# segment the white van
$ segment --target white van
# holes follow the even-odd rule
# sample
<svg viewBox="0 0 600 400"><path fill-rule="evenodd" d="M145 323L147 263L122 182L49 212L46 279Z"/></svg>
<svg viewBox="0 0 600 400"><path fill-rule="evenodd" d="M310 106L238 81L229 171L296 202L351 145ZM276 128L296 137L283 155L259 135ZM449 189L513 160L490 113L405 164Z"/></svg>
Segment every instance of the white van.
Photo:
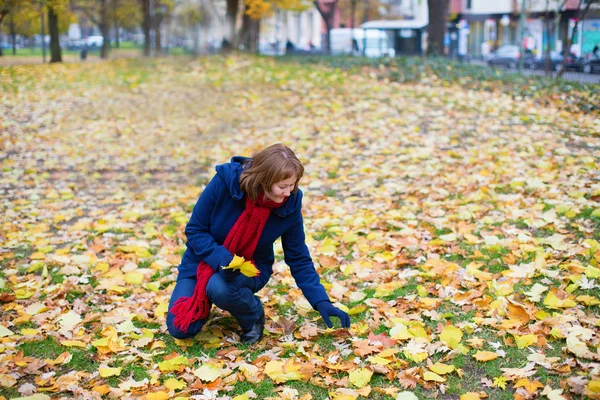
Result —
<svg viewBox="0 0 600 400"><path fill-rule="evenodd" d="M386 32L381 30L369 29L366 30L362 29L338 28L330 30L331 46L331 53L335 55L345 54L360 55L365 55L369 57L382 57L384 56L395 57L395 51Z"/></svg>

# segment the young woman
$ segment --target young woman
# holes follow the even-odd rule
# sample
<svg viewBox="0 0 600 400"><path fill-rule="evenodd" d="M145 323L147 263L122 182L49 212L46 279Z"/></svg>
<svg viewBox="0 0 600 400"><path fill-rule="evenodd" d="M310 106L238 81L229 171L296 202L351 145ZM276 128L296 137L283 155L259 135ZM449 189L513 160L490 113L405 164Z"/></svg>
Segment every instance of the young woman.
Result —
<svg viewBox="0 0 600 400"><path fill-rule="evenodd" d="M216 169L217 173L205 188L196 204L185 230L188 241L186 251L183 255L176 284L171 298L166 326L173 337L182 339L195 336L206 322L212 304L231 313L235 318L243 331L241 338L244 343L255 343L261 340L265 321L262 303L254 294L266 285L271 275L274 261L273 242L281 236L285 260L297 284L311 305L320 313L328 327L332 327L331 316L339 317L342 327L350 327L349 315L332 305L319 278L306 245L301 209L302 193L297 187L305 169L292 151L282 144L275 144L255 154L253 158L233 157L230 163L218 165ZM228 268L235 255L252 261L260 273L255 277L250 277Z"/></svg>

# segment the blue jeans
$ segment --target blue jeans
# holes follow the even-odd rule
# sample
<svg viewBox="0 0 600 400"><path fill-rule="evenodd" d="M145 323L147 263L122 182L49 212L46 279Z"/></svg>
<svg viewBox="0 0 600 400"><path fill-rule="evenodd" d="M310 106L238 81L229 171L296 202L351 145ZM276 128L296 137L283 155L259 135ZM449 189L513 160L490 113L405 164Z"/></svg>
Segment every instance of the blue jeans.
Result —
<svg viewBox="0 0 600 400"><path fill-rule="evenodd" d="M228 312L233 316L244 331L250 330L260 317L263 312L263 307L261 302L254 294L263 287L255 287L261 283L255 278L250 278L240 274L232 282L226 282L219 273L214 273L208 282L206 290L209 301L218 307ZM174 326L174 316L171 312L172 305L181 297L192 297L197 280L195 277L178 279L170 300L169 309L166 322L169 333L175 338L182 339L193 337L198 333L207 321L208 317L204 319L195 321L190 325L187 332L182 331Z"/></svg>

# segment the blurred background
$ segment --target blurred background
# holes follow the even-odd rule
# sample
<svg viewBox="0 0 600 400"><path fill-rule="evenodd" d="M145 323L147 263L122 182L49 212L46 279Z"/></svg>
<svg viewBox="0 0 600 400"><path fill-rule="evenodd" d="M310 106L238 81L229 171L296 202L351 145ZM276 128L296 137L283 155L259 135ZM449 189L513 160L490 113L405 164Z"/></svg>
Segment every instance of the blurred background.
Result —
<svg viewBox="0 0 600 400"><path fill-rule="evenodd" d="M600 74L600 0L273 0L0 0L0 64L43 62L82 61L103 58L174 55L180 54L199 55L235 50L272 56L293 55L347 55L373 57L390 57L436 55L471 63L478 63L532 73L558 75L573 73L582 75Z"/></svg>

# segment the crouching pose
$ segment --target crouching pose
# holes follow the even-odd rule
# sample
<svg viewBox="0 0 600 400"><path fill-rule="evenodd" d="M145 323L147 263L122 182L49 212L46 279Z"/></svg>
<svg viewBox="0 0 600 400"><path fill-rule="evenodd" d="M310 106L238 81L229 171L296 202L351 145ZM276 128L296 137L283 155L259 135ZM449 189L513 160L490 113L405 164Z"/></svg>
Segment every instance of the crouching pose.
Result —
<svg viewBox="0 0 600 400"><path fill-rule="evenodd" d="M312 307L320 313L328 327L332 327L331 316L339 317L342 327L349 327L350 321L348 314L332 305L317 273L306 245L301 208L302 193L298 188L298 183L304 172L304 167L290 149L280 144L275 144L255 154L252 158L233 157L231 162L216 166L216 174L206 187L197 202L185 230L187 238L187 249L183 255L175 288L172 294L167 317L167 327L173 337L182 339L195 336L207 321L212 304L232 314L242 329L241 340L246 343L256 343L262 339L265 317L262 303L254 294L266 285L271 275L274 261L273 244L277 238L281 237L285 260L297 284ZM250 268L258 275L250 277L231 267L241 258L251 262Z"/></svg>

